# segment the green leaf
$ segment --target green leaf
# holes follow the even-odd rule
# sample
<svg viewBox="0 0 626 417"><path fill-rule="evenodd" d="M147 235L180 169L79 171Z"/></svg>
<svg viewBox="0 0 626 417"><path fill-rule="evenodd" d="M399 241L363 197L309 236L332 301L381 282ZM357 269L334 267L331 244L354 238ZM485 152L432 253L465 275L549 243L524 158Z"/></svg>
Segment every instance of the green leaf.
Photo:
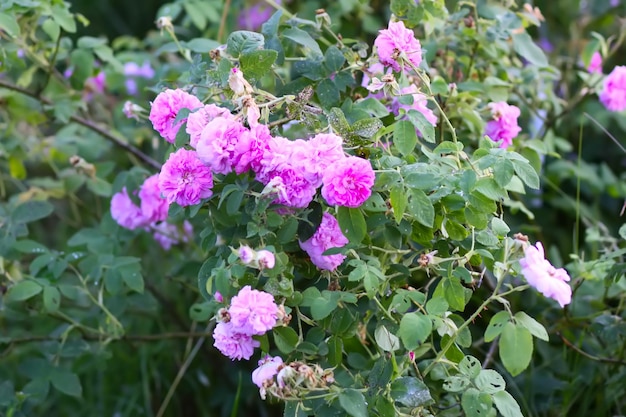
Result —
<svg viewBox="0 0 626 417"><path fill-rule="evenodd" d="M260 79L271 71L272 66L276 60L278 53L273 50L255 50L257 51L246 52L240 56L240 65L244 76L248 81L253 82Z"/></svg>
<svg viewBox="0 0 626 417"><path fill-rule="evenodd" d="M545 327L533 318L522 311L516 313L514 317L516 322L527 329L534 336L540 339L545 341L549 341L549 337Z"/></svg>
<svg viewBox="0 0 626 417"><path fill-rule="evenodd" d="M7 300L14 301L24 301L29 299L40 293L43 289L41 285L33 281L24 280L19 282L10 288L6 296Z"/></svg>
<svg viewBox="0 0 626 417"><path fill-rule="evenodd" d="M446 391L455 393L465 391L470 384L470 380L466 376L460 375L462 376L451 376L446 378L443 384L443 387Z"/></svg>
<svg viewBox="0 0 626 417"><path fill-rule="evenodd" d="M53 205L46 201L29 200L17 206L11 214L12 222L19 223L28 223L36 221L46 217L52 213L54 209Z"/></svg>
<svg viewBox="0 0 626 417"><path fill-rule="evenodd" d="M230 34L227 40L227 53L236 58L243 54L255 51L263 48L264 42L264 36L261 34L249 31L235 31Z"/></svg>
<svg viewBox="0 0 626 417"><path fill-rule="evenodd" d="M337 307L339 299L339 294L335 293L337 292L324 291L321 294L321 296L313 300L311 304L311 315L314 320L319 320L323 319L332 313Z"/></svg>
<svg viewBox="0 0 626 417"><path fill-rule="evenodd" d="M379 119L375 118L367 118L356 121L352 126L353 133L365 139L369 139L373 138L376 133L383 127L383 123Z"/></svg>
<svg viewBox="0 0 626 417"><path fill-rule="evenodd" d="M55 388L61 392L68 395L80 398L82 395L82 387L79 379L77 375L69 371L56 368L54 368L50 376L50 381Z"/></svg>
<svg viewBox="0 0 626 417"><path fill-rule="evenodd" d="M492 409L492 399L490 395L485 393L480 392L474 388L469 388L462 394L461 403L462 407L467 417L484 417L489 416Z"/></svg>
<svg viewBox="0 0 626 417"><path fill-rule="evenodd" d="M529 187L533 189L539 189L540 185L540 181L539 177L537 173L534 169L528 162L516 160L513 160L513 164L515 172L520 179Z"/></svg>
<svg viewBox="0 0 626 417"><path fill-rule="evenodd" d="M340 405L350 416L355 417L368 417L367 408L365 398L362 393L354 389L346 389L339 394L339 401Z"/></svg>
<svg viewBox="0 0 626 417"><path fill-rule="evenodd" d="M497 217L493 217L491 221L491 228L494 233L495 234L500 237L505 237L509 233L510 229L506 223L501 219Z"/></svg>
<svg viewBox="0 0 626 417"><path fill-rule="evenodd" d="M210 39L202 38L195 38L186 42L186 45L191 51L199 53L208 53L213 50L220 46L219 42Z"/></svg>
<svg viewBox="0 0 626 417"><path fill-rule="evenodd" d="M479 360L472 356L468 356L470 355L464 357L459 364L459 372L471 379L476 378L479 374L481 370L481 364Z"/></svg>
<svg viewBox="0 0 626 417"><path fill-rule="evenodd" d="M308 49L315 55L323 56L321 50L317 42L313 39L309 33L303 30L296 27L292 27L287 29L282 32L282 36L293 41L302 46Z"/></svg>
<svg viewBox="0 0 626 417"><path fill-rule="evenodd" d="M323 108L331 108L339 102L340 98L340 91L332 80L328 79L324 79L318 83L315 90L319 101Z"/></svg>
<svg viewBox="0 0 626 417"><path fill-rule="evenodd" d="M298 344L299 340L298 334L290 327L275 327L272 331L274 339L276 346L282 353L287 354L293 352Z"/></svg>
<svg viewBox="0 0 626 417"><path fill-rule="evenodd" d="M41 244L32 240L24 239L25 240L20 240L16 242L13 246L14 249L20 252L25 253L48 253L48 248Z"/></svg>
<svg viewBox="0 0 626 417"><path fill-rule="evenodd" d="M387 352L391 352L400 349L400 343L399 338L392 333L383 325L378 327L375 331L374 335L377 345L383 350Z"/></svg>
<svg viewBox="0 0 626 417"><path fill-rule="evenodd" d="M123 281L127 287L136 292L142 294L144 291L144 280L140 270L135 269L131 269L127 270L123 268L120 268L120 273L122 276Z"/></svg>
<svg viewBox="0 0 626 417"><path fill-rule="evenodd" d="M430 143L436 143L434 126L431 124L421 112L414 110L409 110L407 115L414 128L418 130L422 135L425 140Z"/></svg>
<svg viewBox="0 0 626 417"><path fill-rule="evenodd" d="M4 13L0 13L0 29L4 30L8 35L14 38L20 36L20 28L18 23L16 17Z"/></svg>
<svg viewBox="0 0 626 417"><path fill-rule="evenodd" d="M326 67L331 73L339 71L345 62L346 60L343 54L336 46L332 45L326 51L324 55L325 65Z"/></svg>
<svg viewBox="0 0 626 417"><path fill-rule="evenodd" d="M496 337L500 335L502 331L505 324L510 321L511 317L510 313L506 311L500 311L493 316L490 321L485 332L484 338L485 342L489 342L493 341Z"/></svg>
<svg viewBox="0 0 626 417"><path fill-rule="evenodd" d="M342 362L343 352L343 342L341 338L336 336L332 336L328 340L327 344L329 351L327 355L328 361L330 366L335 367L340 366Z"/></svg>
<svg viewBox="0 0 626 417"><path fill-rule="evenodd" d="M408 197L403 186L395 186L391 189L390 196L390 202L393 209L394 217L398 225L401 222L407 205L408 205Z"/></svg>
<svg viewBox="0 0 626 417"><path fill-rule="evenodd" d="M410 122L405 120L401 120L396 123L394 129L393 138L393 142L395 146L402 155L407 155L411 154L414 150L417 143L417 136L414 125Z"/></svg>
<svg viewBox="0 0 626 417"><path fill-rule="evenodd" d="M87 178L86 184L87 188L95 194L104 197L110 197L112 194L112 185L106 181L98 177Z"/></svg>
<svg viewBox="0 0 626 417"><path fill-rule="evenodd" d="M407 350L414 350L422 344L430 335L432 331L432 323L430 318L418 312L407 313L403 316L398 333L404 345Z"/></svg>
<svg viewBox="0 0 626 417"><path fill-rule="evenodd" d="M64 3L60 4L56 4L51 8L52 18L67 32L72 33L76 33L76 25L73 14L69 12Z"/></svg>
<svg viewBox="0 0 626 417"><path fill-rule="evenodd" d="M528 33L524 32L524 33L515 34L512 36L513 40L513 47L516 52L531 63L540 67L544 67L548 66L548 61L542 49L538 46L535 43Z"/></svg>
<svg viewBox="0 0 626 417"><path fill-rule="evenodd" d="M43 295L44 307L46 311L50 313L55 312L59 309L61 298L60 292L56 287L50 286L45 286L43 289Z"/></svg>
<svg viewBox="0 0 626 417"><path fill-rule="evenodd" d="M523 326L514 324L513 322L508 322L504 327L500 338L499 351L502 362L506 369L514 376L519 374L529 366L532 355L533 349L533 342L531 333Z"/></svg>
<svg viewBox="0 0 626 417"><path fill-rule="evenodd" d="M419 223L427 227L433 227L435 215L433 204L424 192L424 191L417 189L411 189L409 194L410 198L408 208L409 213L414 216Z"/></svg>
<svg viewBox="0 0 626 417"><path fill-rule="evenodd" d="M504 187L508 185L512 178L514 174L514 168L513 164L510 160L506 159L498 159L493 166L494 178L496 182L499 186Z"/></svg>
<svg viewBox="0 0 626 417"><path fill-rule="evenodd" d="M60 35L60 27L58 23L52 19L47 19L42 23L42 28L46 34L50 37L53 42L56 42Z"/></svg>
<svg viewBox="0 0 626 417"><path fill-rule="evenodd" d="M403 406L413 408L422 406L432 402L432 397L428 388L422 381L414 377L402 377L395 380L391 385L391 397L397 402L403 405Z"/></svg>
<svg viewBox="0 0 626 417"><path fill-rule="evenodd" d="M465 307L465 293L464 288L460 282L460 279L455 277L451 278L446 277L441 280L436 289L432 297L439 297L443 296L448 303L450 308L459 311L463 311Z"/></svg>
<svg viewBox="0 0 626 417"><path fill-rule="evenodd" d="M489 394L493 394L505 390L506 384L503 378L497 371L489 369L485 369L480 371L479 375L475 378L474 382L477 388L482 392Z"/></svg>
<svg viewBox="0 0 626 417"><path fill-rule="evenodd" d="M504 417L524 417L519 406L515 399L506 391L499 391L493 395L493 401L499 413Z"/></svg>
<svg viewBox="0 0 626 417"><path fill-rule="evenodd" d="M351 244L359 244L366 235L367 231L366 223L363 214L359 208L350 208L341 206L338 210L337 219L342 232L349 240Z"/></svg>
<svg viewBox="0 0 626 417"><path fill-rule="evenodd" d="M182 3L187 15L195 25L201 32L205 29L207 24L207 20L201 8L200 4L192 1L186 1Z"/></svg>

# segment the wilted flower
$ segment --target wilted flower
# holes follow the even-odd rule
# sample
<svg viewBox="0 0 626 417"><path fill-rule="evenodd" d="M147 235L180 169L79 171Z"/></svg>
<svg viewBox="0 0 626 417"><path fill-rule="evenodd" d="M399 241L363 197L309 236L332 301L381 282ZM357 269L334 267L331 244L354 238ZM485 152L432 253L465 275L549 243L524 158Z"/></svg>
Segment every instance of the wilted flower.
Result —
<svg viewBox="0 0 626 417"><path fill-rule="evenodd" d="M169 223L166 221L154 224L151 226L153 233L153 237L161 246L165 250L169 250L174 245L184 242L188 242L194 232L192 226L188 221L184 221L183 225L181 226Z"/></svg>

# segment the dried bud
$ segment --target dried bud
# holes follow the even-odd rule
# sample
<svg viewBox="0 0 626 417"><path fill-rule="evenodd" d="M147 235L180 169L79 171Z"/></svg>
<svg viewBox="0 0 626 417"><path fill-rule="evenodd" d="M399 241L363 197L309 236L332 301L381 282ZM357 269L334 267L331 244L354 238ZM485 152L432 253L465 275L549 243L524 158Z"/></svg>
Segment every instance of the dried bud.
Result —
<svg viewBox="0 0 626 417"><path fill-rule="evenodd" d="M79 172L87 175L92 178L96 176L96 167L92 164L85 161L84 159L77 155L73 155L75 156L70 157L69 161L74 168Z"/></svg>
<svg viewBox="0 0 626 417"><path fill-rule="evenodd" d="M468 16L464 19L464 23L467 28L474 28L475 26L475 22L472 16Z"/></svg>
<svg viewBox="0 0 626 417"><path fill-rule="evenodd" d="M158 29L163 30L163 29L168 30L173 30L173 26L172 19L170 16L162 16L157 19L155 23Z"/></svg>
<svg viewBox="0 0 626 417"><path fill-rule="evenodd" d="M315 18L318 29L324 26L331 26L331 19L327 12L323 9L317 9Z"/></svg>
<svg viewBox="0 0 626 417"><path fill-rule="evenodd" d="M228 80L229 86L236 96L242 96L247 94L251 94L253 91L252 87L244 77L243 72L237 68L233 68L229 76Z"/></svg>

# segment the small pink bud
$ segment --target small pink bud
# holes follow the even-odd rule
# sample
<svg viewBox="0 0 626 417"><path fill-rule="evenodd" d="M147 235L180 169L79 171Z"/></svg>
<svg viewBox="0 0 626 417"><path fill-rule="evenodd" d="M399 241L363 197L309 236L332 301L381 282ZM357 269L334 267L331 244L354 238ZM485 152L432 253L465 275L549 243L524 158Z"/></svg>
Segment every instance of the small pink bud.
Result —
<svg viewBox="0 0 626 417"><path fill-rule="evenodd" d="M220 303L223 303L223 298L222 294L218 291L216 291L214 295L215 300Z"/></svg>
<svg viewBox="0 0 626 417"><path fill-rule="evenodd" d="M274 267L275 263L275 257L273 253L267 250L261 250L257 252L257 259L259 266L260 269L270 269Z"/></svg>

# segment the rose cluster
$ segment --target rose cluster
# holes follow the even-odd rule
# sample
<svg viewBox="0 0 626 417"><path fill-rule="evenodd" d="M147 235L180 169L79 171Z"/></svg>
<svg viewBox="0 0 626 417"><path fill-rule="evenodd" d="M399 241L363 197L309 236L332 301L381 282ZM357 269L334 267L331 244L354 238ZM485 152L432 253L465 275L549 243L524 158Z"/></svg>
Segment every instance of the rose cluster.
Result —
<svg viewBox="0 0 626 417"><path fill-rule="evenodd" d="M279 398L290 396L297 396L298 392L298 388L302 387L306 389L316 389L325 388L330 384L334 383L334 375L331 369L324 370L318 365L311 366L303 362L292 362L288 364L283 362L282 358L267 355L258 362L259 367L252 372L252 382L259 387L261 398L265 400L268 392Z"/></svg>
<svg viewBox="0 0 626 417"><path fill-rule="evenodd" d="M152 175L145 180L138 191L139 205L134 204L125 187L113 196L111 202L111 216L122 227L132 230L140 228L152 232L154 238L164 249L169 250L175 244L188 241L192 234L192 228L190 223L185 221L182 227L166 222L170 203L161 197L161 193L158 184L158 175Z"/></svg>
<svg viewBox="0 0 626 417"><path fill-rule="evenodd" d="M262 291L254 290L249 286L245 286L232 299L228 309L220 311L218 321L213 334L215 347L223 354L233 360L249 359L252 355L255 348L260 346L260 342L252 338L256 335L259 336L264 334L276 325L280 310L274 301L274 297L270 294Z"/></svg>

